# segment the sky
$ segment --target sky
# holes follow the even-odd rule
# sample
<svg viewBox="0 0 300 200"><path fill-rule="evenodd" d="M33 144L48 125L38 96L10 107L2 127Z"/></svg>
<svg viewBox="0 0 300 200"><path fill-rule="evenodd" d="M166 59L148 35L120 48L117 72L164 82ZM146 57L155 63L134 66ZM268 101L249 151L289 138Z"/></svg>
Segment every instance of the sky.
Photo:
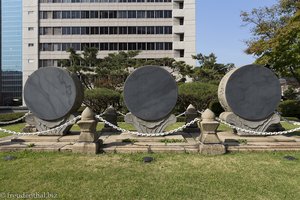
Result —
<svg viewBox="0 0 300 200"><path fill-rule="evenodd" d="M278 0L196 0L196 24L197 29L196 40L197 53L201 53L207 55L214 52L217 57L217 62L226 64L229 63L233 63L238 67L253 63L256 59L251 55L244 54L246 47L244 41L251 38L250 27L242 27L243 23L240 17L241 11L250 11L255 8L274 5Z"/></svg>

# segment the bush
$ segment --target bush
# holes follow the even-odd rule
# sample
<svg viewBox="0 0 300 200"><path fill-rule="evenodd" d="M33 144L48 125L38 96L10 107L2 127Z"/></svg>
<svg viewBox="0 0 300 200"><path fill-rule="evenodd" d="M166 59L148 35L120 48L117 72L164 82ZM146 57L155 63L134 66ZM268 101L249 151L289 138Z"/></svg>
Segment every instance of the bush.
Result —
<svg viewBox="0 0 300 200"><path fill-rule="evenodd" d="M117 109L119 109L120 105L120 93L110 89L104 88L93 88L95 89L87 90L86 89L85 94L84 103L91 108L97 113L101 113L105 111L105 109L111 105Z"/></svg>
<svg viewBox="0 0 300 200"><path fill-rule="evenodd" d="M6 122L15 120L19 118L20 118L26 114L22 112L20 113L12 113L0 114L0 122Z"/></svg>
<svg viewBox="0 0 300 200"><path fill-rule="evenodd" d="M185 83L180 85L179 88L179 92L178 101L176 107L176 111L181 113L181 112L185 111L189 104L192 104L196 109L201 110L208 108L209 104L213 101L217 101L217 94L218 86L213 84L198 82L194 82L192 83Z"/></svg>
<svg viewBox="0 0 300 200"><path fill-rule="evenodd" d="M211 103L210 101L209 108L209 109L213 111L217 117L218 116L223 112L224 112L224 110L220 103L218 102L220 101L212 101Z"/></svg>
<svg viewBox="0 0 300 200"><path fill-rule="evenodd" d="M282 116L287 117L295 117L300 118L300 105L299 101L293 100L288 100L284 101L279 104L278 111L282 113Z"/></svg>

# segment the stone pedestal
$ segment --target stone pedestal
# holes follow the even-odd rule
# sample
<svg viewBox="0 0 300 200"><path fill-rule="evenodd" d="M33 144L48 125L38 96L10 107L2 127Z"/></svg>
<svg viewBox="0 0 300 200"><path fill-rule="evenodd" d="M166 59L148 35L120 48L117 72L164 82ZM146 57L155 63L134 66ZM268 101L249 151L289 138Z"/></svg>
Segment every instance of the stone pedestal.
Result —
<svg viewBox="0 0 300 200"><path fill-rule="evenodd" d="M238 116L232 112L225 112L221 113L220 118L228 123L232 124L243 129L256 131L260 132L277 131L281 131L285 129L280 125L280 117L278 114L274 114L264 120L254 121L250 121L242 118ZM235 130L238 135L243 135L243 136L247 135L251 135L251 134L244 132Z"/></svg>
<svg viewBox="0 0 300 200"><path fill-rule="evenodd" d="M207 109L206 109L202 115L202 120L199 124L202 134L201 132L200 139L199 137L201 143L200 146L200 153L204 154L213 155L223 154L227 152L226 151L225 147L221 142L216 133L217 133L217 129L220 123L215 120L215 115L211 110Z"/></svg>
<svg viewBox="0 0 300 200"><path fill-rule="evenodd" d="M172 114L167 117L166 118L159 121L145 121L137 117L130 113L127 113L125 117L125 122L131 124L135 127L138 132L143 133L156 133L163 132L166 127L172 124L176 123L176 116Z"/></svg>
<svg viewBox="0 0 300 200"><path fill-rule="evenodd" d="M44 131L52 129L57 127L75 118L75 116L74 115L70 115L59 120L50 121L46 121L41 119L37 117L32 114L28 114L30 115L26 116L25 121L27 124L25 128L24 127L24 132L29 132ZM55 131L56 132L50 132L46 134L42 134L44 135L49 136L51 135L56 136L62 136L67 134L73 125L68 125L70 126L65 127Z"/></svg>
<svg viewBox="0 0 300 200"><path fill-rule="evenodd" d="M118 126L117 121L117 116L118 116L116 111L114 107L113 106L109 106L111 107L108 107L104 113L104 119L113 124L116 126ZM102 128L101 132L121 132L117 130L106 124L105 123L103 130Z"/></svg>
<svg viewBox="0 0 300 200"><path fill-rule="evenodd" d="M81 132L77 143L75 143L72 147L72 152L88 153L95 154L99 152L100 142L99 144L98 136L96 132L97 121L95 119L95 115L93 111L88 107L82 112L82 115L81 120L77 122L81 130Z"/></svg>
<svg viewBox="0 0 300 200"><path fill-rule="evenodd" d="M198 113L195 107L191 104L190 104L185 112L186 120L186 124L194 120L194 119L198 117ZM196 121L193 125L192 123L191 125L184 129L182 130L187 133L192 133L199 132L200 130Z"/></svg>

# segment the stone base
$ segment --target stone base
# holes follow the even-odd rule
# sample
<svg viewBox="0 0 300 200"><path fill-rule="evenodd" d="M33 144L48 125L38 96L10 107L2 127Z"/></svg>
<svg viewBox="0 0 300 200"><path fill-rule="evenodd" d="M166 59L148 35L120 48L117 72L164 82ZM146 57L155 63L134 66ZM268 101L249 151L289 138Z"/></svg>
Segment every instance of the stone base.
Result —
<svg viewBox="0 0 300 200"><path fill-rule="evenodd" d="M79 142L75 143L72 147L72 152L75 153L82 153L91 154L95 154L99 153L100 149L100 142Z"/></svg>
<svg viewBox="0 0 300 200"><path fill-rule="evenodd" d="M65 123L70 120L71 120L76 117L74 115L70 115L60 120L52 121L46 121L38 118L32 114L28 114L30 115L26 116L25 120L28 125L25 127L24 132L29 132L34 130L39 131L44 131L52 129L57 127ZM43 136L45 135L50 136L48 135L58 136L62 136L67 134L73 125L71 125L66 127L55 131L56 132L52 132L45 134L43 134ZM27 128L30 127L30 129ZM35 129L33 128L34 126L35 128Z"/></svg>
<svg viewBox="0 0 300 200"><path fill-rule="evenodd" d="M177 120L175 115L171 115L162 120L158 121L151 122L145 121L137 117L130 113L127 113L125 117L125 122L131 124L135 127L138 132L143 133L156 133L163 132L166 127L172 124L176 123Z"/></svg>
<svg viewBox="0 0 300 200"><path fill-rule="evenodd" d="M224 145L222 144L200 144L200 152L201 154L210 155L219 155L224 154L226 153L226 149Z"/></svg>
<svg viewBox="0 0 300 200"><path fill-rule="evenodd" d="M250 121L243 119L236 115L232 112L223 112L222 114L221 112L220 118L228 123L233 124L233 125L247 130L251 130L261 132L271 131L275 132L276 131L280 131L284 130L282 126L278 124L280 124L280 117L278 114L274 114L272 115L268 118L264 120L258 121ZM239 135L251 135L251 134L239 131L237 131L235 132Z"/></svg>

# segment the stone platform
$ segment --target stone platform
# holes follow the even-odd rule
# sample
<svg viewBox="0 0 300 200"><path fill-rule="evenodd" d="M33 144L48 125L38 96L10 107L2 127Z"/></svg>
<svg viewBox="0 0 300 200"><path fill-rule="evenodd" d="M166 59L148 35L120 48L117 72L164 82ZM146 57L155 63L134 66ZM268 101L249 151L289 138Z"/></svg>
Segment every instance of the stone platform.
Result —
<svg viewBox="0 0 300 200"><path fill-rule="evenodd" d="M198 141L199 133L185 133L181 132L176 134L162 137L144 137L136 136L126 133L119 134L107 133L102 133L99 138L101 142L100 149L100 153L135 153L139 152L148 153L171 152L182 153L198 153L200 142ZM225 146L226 146L227 152L261 151L300 151L300 135L274 136L267 136L263 137L251 136L242 137L229 132L218 132L218 136ZM4 138L0 138L0 151L21 151L25 150L40 151L67 151L72 152L79 137L79 132L73 132L72 134L64 136L9 136Z"/></svg>

